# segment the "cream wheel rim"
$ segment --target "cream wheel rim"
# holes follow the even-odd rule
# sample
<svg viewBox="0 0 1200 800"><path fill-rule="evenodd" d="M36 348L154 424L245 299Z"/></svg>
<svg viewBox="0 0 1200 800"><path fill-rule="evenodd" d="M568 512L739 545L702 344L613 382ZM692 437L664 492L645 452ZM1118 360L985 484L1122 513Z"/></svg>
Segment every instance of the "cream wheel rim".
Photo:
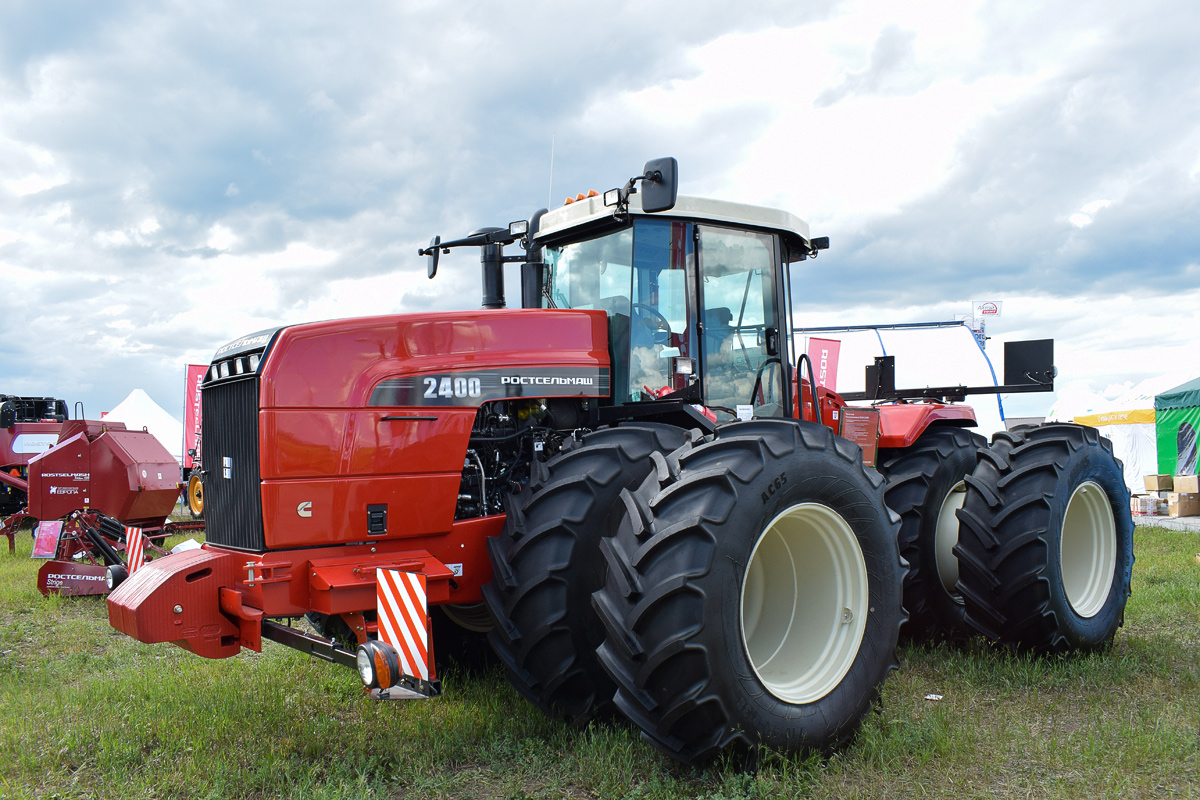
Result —
<svg viewBox="0 0 1200 800"><path fill-rule="evenodd" d="M740 613L743 644L757 678L774 697L790 704L809 704L827 695L842 681L856 659L865 631L868 608L868 576L863 554L853 530L838 513L819 503L801 503L784 510L766 526L751 554L743 582Z"/></svg>
<svg viewBox="0 0 1200 800"><path fill-rule="evenodd" d="M959 575L959 563L953 551L959 540L959 521L955 512L963 507L966 490L965 481L960 481L947 493L940 507L936 524L934 542L936 567L941 584L948 595L961 603L961 598L956 587Z"/></svg>
<svg viewBox="0 0 1200 800"><path fill-rule="evenodd" d="M1109 595L1115 576L1117 542L1115 518L1107 495L1097 483L1089 481L1079 485L1072 494L1064 515L1060 543L1060 567L1064 592L1073 610L1083 618L1094 617L1103 607Z"/></svg>

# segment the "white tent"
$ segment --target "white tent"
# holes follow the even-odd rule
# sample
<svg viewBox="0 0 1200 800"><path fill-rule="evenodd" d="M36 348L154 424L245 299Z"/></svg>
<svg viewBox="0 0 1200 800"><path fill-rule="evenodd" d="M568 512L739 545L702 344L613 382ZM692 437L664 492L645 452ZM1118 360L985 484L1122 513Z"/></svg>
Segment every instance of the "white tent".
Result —
<svg viewBox="0 0 1200 800"><path fill-rule="evenodd" d="M982 350L969 327L961 323L932 323L917 325L856 327L840 329L798 329L794 338L795 352L807 352L809 337L841 341L837 370L836 391L857 392L864 390L865 367L873 363L876 356L895 355L895 385L897 389L960 386L998 386L999 382L986 353ZM978 427L973 430L990 439L992 434L1005 429L999 395L980 394L967 396L966 401L975 411Z"/></svg>
<svg viewBox="0 0 1200 800"><path fill-rule="evenodd" d="M130 430L146 429L165 447L178 462L182 463L182 450L183 428L182 423L160 406L142 389L135 389L111 411L102 416L106 420L123 422Z"/></svg>
<svg viewBox="0 0 1200 800"><path fill-rule="evenodd" d="M1112 441L1115 454L1123 463L1125 481L1131 492L1145 493L1144 475L1158 472L1154 400L1157 395L1196 377L1195 370L1187 372L1176 372L1146 379L1111 401L1098 401L1085 413L1078 414L1072 419L1077 423L1095 427Z"/></svg>
<svg viewBox="0 0 1200 800"><path fill-rule="evenodd" d="M1046 417L1046 422L1072 422L1079 416L1095 413L1100 409L1108 407L1112 401L1104 395L1086 388L1073 388L1069 387L1060 390L1056 393L1056 397Z"/></svg>

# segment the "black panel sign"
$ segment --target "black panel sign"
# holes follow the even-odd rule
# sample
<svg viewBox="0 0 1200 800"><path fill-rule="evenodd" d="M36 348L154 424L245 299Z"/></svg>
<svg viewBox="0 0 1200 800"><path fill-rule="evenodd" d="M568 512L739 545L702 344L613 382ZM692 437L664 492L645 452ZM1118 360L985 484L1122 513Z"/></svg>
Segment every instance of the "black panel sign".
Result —
<svg viewBox="0 0 1200 800"><path fill-rule="evenodd" d="M471 370L409 376L384 380L374 388L369 402L370 406L477 406L485 402L509 398L563 396L604 397L610 394L609 368L581 367L557 367L553 368L516 368L501 370Z"/></svg>

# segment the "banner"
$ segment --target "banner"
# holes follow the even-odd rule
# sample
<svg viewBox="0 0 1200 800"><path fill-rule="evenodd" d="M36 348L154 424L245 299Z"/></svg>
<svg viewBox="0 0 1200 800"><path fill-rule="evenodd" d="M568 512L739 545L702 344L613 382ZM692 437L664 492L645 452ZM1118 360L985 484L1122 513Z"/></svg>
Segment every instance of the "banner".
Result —
<svg viewBox="0 0 1200 800"><path fill-rule="evenodd" d="M193 457L187 452L194 448L198 454L200 450L201 418L201 395L200 386L208 369L207 365L186 365L186 380L183 434L184 438L183 447L183 468L190 469L193 465Z"/></svg>
<svg viewBox="0 0 1200 800"><path fill-rule="evenodd" d="M63 520L40 521L35 532L35 540L31 557L41 559L51 559L55 557L63 525Z"/></svg>
<svg viewBox="0 0 1200 800"><path fill-rule="evenodd" d="M1002 301L972 301L973 316L978 320L990 317L997 317L1001 316L1002 306Z"/></svg>
<svg viewBox="0 0 1200 800"><path fill-rule="evenodd" d="M838 361L841 343L840 341L810 337L808 341L808 354L811 360L815 374L815 383L832 391L836 391Z"/></svg>

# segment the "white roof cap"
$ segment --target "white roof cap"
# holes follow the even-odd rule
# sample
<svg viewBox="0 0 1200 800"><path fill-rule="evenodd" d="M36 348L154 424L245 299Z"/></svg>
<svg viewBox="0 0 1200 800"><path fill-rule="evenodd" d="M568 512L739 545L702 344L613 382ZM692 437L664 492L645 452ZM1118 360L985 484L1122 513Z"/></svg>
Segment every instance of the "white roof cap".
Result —
<svg viewBox="0 0 1200 800"><path fill-rule="evenodd" d="M780 230L798 236L807 242L810 237L808 224L791 213L776 209L711 199L679 196L672 210L651 214L642 213L640 193L629 197L629 214L651 217L667 217L692 218L752 227ZM603 195L597 195L549 211L542 217L536 239L545 239L571 229L612 217L615 209L604 206Z"/></svg>

